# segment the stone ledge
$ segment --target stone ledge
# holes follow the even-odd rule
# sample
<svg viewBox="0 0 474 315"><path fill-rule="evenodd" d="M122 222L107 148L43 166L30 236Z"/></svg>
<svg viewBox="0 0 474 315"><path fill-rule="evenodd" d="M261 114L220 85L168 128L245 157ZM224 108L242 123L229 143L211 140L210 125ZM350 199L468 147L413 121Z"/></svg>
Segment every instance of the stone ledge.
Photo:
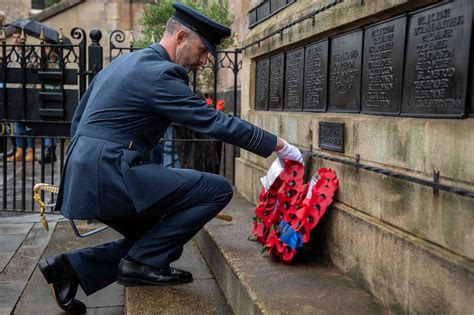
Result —
<svg viewBox="0 0 474 315"><path fill-rule="evenodd" d="M317 256L307 253L302 253L298 259L291 265L287 265L270 257L260 255L261 244L255 242L247 241L247 237L250 233L252 225L253 206L239 196L235 196L230 204L222 213L233 215L234 220L228 224L214 220L208 223L205 228L197 236L198 245L218 283L236 314L258 314L262 313L297 314L333 313L368 314L377 314L385 312L376 299L366 292L355 285L353 281L339 272L333 267L326 265L321 259L321 255Z"/></svg>

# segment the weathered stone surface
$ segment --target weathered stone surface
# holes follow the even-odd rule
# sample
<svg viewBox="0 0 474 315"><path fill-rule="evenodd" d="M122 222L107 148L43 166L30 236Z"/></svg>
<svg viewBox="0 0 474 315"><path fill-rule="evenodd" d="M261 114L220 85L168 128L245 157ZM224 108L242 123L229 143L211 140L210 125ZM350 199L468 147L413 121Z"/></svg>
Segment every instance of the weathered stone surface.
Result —
<svg viewBox="0 0 474 315"><path fill-rule="evenodd" d="M50 222L51 231L45 232L40 223L4 223L0 224L0 232L1 238L6 242L0 243L0 252L2 252L2 265L0 265L0 314L8 314L12 312L24 289L27 283L36 263L41 255L49 240L57 222ZM16 231L22 234L10 234Z"/></svg>
<svg viewBox="0 0 474 315"><path fill-rule="evenodd" d="M224 212L233 216L234 220L230 223L213 220L198 235L198 242L200 249L207 261L219 284L236 314L258 314L263 313L274 314L327 314L331 313L368 314L378 314L384 312L376 300L367 293L356 286L351 280L320 260L321 255L314 256L303 252L291 266L260 254L261 244L246 240L252 228L251 219L254 207L239 196L234 196L233 200Z"/></svg>
<svg viewBox="0 0 474 315"><path fill-rule="evenodd" d="M231 311L226 301L195 244L191 241L185 245L183 256L171 266L192 272L194 281L190 283L168 286L147 286L127 287L125 290L125 308L126 314L191 314L195 313L204 314L229 314Z"/></svg>
<svg viewBox="0 0 474 315"><path fill-rule="evenodd" d="M472 299L474 292L474 265L471 260L453 254L440 247L419 239L341 204L337 203L329 213L325 225L321 227L325 232L321 241L326 242L325 249L330 259L340 268L368 287L372 293L382 300L391 310L397 313L446 313L469 314L474 310L474 303Z"/></svg>
<svg viewBox="0 0 474 315"><path fill-rule="evenodd" d="M222 295L222 293L212 278L207 280L194 280L192 283L162 287L154 287L150 286L146 287L127 288L126 295L126 314L192 314L196 313L203 314L228 314L231 312Z"/></svg>

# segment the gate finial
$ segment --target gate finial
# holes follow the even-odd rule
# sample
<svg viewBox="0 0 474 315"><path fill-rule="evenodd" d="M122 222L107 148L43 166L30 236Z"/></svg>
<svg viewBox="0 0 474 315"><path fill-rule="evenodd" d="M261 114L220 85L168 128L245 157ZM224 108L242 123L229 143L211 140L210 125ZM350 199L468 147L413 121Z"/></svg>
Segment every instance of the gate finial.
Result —
<svg viewBox="0 0 474 315"><path fill-rule="evenodd" d="M130 30L130 38L129 40L130 46L132 49L134 45L134 41L133 30Z"/></svg>
<svg viewBox="0 0 474 315"><path fill-rule="evenodd" d="M21 39L22 44L26 44L25 43L27 39L26 34L24 30L24 27L22 27L21 30L20 41Z"/></svg>
<svg viewBox="0 0 474 315"><path fill-rule="evenodd" d="M45 38L44 35L44 28L45 27L41 26L41 30L39 38L42 44L43 43L44 43Z"/></svg>
<svg viewBox="0 0 474 315"><path fill-rule="evenodd" d="M64 36L63 34L62 27L59 28L60 31L58 37L58 39L59 43L63 43Z"/></svg>

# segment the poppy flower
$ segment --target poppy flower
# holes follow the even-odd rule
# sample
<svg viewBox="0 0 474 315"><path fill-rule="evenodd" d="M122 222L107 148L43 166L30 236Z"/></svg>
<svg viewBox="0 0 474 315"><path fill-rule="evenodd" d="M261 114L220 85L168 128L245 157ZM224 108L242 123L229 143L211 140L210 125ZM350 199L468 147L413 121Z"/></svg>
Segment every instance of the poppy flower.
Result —
<svg viewBox="0 0 474 315"><path fill-rule="evenodd" d="M208 106L212 106L213 104L213 102L211 98L207 98L205 99Z"/></svg>
<svg viewBox="0 0 474 315"><path fill-rule="evenodd" d="M216 108L217 110L224 111L225 109L224 104L224 100L220 99L217 101Z"/></svg>
<svg viewBox="0 0 474 315"><path fill-rule="evenodd" d="M285 262L289 263L291 262L293 258L296 253L296 250L292 248L288 247L286 247L285 250L281 256L281 257Z"/></svg>

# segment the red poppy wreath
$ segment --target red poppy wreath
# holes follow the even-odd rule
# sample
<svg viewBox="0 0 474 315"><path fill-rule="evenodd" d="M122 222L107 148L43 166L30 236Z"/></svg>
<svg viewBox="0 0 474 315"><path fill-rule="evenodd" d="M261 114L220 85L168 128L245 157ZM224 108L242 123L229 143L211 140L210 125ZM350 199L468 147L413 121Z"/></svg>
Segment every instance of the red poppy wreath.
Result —
<svg viewBox="0 0 474 315"><path fill-rule="evenodd" d="M338 180L334 170L321 167L307 184L303 183L304 167L299 163L290 161L286 162L283 170L281 164L278 168L279 161L276 161L265 177L274 177L274 182L270 179L263 188L259 198L259 202L255 210L254 224L252 235L256 240L264 245L262 252L280 257L283 261L290 263L299 248L310 240L310 231L316 226L328 207L333 201L333 197L338 185ZM280 172L278 176L275 172Z"/></svg>

